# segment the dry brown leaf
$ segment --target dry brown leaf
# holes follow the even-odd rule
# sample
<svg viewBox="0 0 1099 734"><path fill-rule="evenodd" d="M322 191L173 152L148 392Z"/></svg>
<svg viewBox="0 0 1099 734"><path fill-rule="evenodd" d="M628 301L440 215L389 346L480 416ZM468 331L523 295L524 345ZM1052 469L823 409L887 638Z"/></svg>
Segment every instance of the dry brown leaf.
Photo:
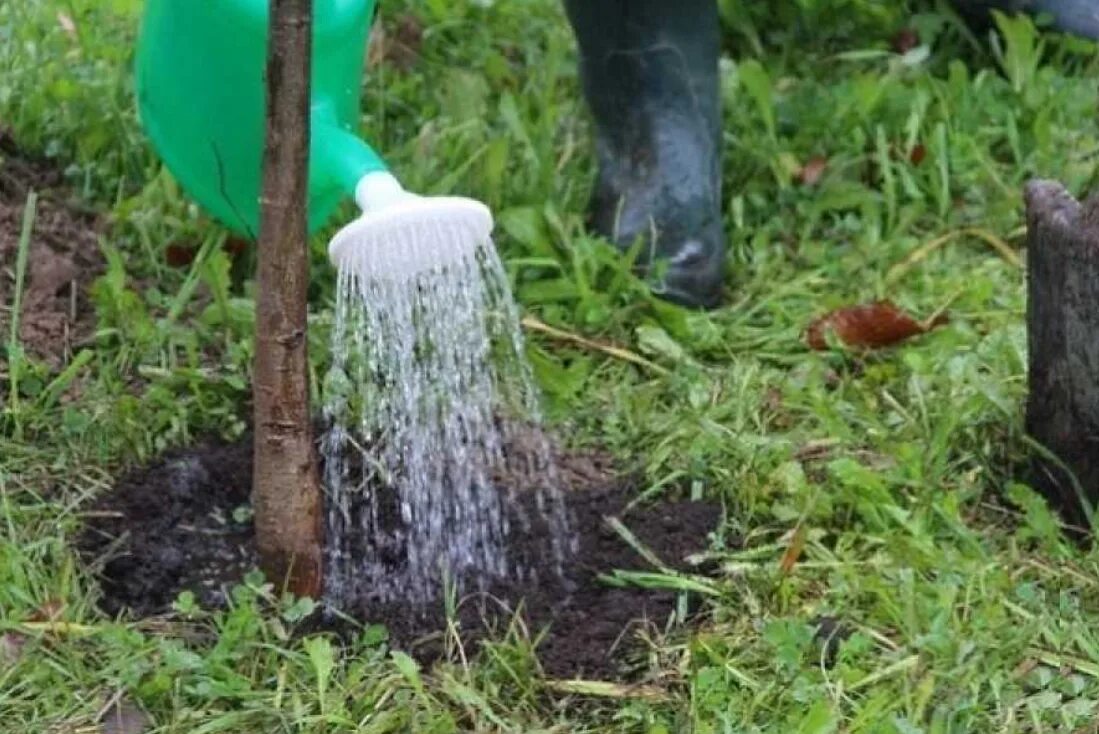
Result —
<svg viewBox="0 0 1099 734"><path fill-rule="evenodd" d="M826 334L832 331L846 347L869 349L886 347L931 330L948 322L946 314L937 315L928 323L921 323L902 311L889 300L841 308L815 320L809 326L806 333L806 342L813 350L828 350Z"/></svg>
<svg viewBox="0 0 1099 734"><path fill-rule="evenodd" d="M807 538L807 531L805 525L799 525L795 530L789 544L780 561L780 569L782 574L786 575L790 573L799 559L804 549Z"/></svg>
<svg viewBox="0 0 1099 734"><path fill-rule="evenodd" d="M808 441L794 452L793 458L800 462L822 461L831 457L836 447L840 445L839 439L831 438L824 439L816 439Z"/></svg>
<svg viewBox="0 0 1099 734"><path fill-rule="evenodd" d="M177 268L181 268L189 266L194 260L197 254L196 248L185 244L171 243L166 246L164 252L165 261L170 267Z"/></svg>
<svg viewBox="0 0 1099 734"><path fill-rule="evenodd" d="M51 623L59 621L61 619L66 607L65 603L61 600L57 599L50 599L45 602L27 618L26 622L37 623L46 622Z"/></svg>
<svg viewBox="0 0 1099 734"><path fill-rule="evenodd" d="M242 237L232 236L226 239L223 248L230 257L236 257L247 251L250 245L249 240Z"/></svg>
<svg viewBox="0 0 1099 734"><path fill-rule="evenodd" d="M920 38L918 32L911 28L903 28L893 35L891 39L891 45L895 53L900 54L904 54L920 45Z"/></svg>
<svg viewBox="0 0 1099 734"><path fill-rule="evenodd" d="M796 174L796 179L800 184L808 186L813 186L818 183L827 169L828 163L828 159L822 156L817 156L808 160Z"/></svg>
<svg viewBox="0 0 1099 734"><path fill-rule="evenodd" d="M917 143L911 150L909 154L909 160L913 165L918 166L921 164L926 157L927 151L926 146L921 143Z"/></svg>

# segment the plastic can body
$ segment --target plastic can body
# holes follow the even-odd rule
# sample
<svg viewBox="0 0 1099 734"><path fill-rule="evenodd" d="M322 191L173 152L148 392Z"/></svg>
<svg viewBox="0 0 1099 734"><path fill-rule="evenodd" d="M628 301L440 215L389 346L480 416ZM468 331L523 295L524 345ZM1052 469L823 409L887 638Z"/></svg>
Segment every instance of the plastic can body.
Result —
<svg viewBox="0 0 1099 734"><path fill-rule="evenodd" d="M207 212L240 235L257 237L265 128L265 71L268 36L268 0L147 0L139 36L136 65L138 106L141 123L159 156L181 185ZM348 192L349 180L367 169L385 166L371 150L354 137L359 125L364 55L376 0L315 0L311 108L312 129L309 180L309 231L321 228Z"/></svg>

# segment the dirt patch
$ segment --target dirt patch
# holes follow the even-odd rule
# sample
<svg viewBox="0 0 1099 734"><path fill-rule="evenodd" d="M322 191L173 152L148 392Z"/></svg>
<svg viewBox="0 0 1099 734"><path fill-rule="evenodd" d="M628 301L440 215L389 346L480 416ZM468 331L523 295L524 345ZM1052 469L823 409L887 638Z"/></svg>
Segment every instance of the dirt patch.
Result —
<svg viewBox="0 0 1099 734"><path fill-rule="evenodd" d="M549 558L534 554L541 585L504 584L464 600L458 614L464 644L501 634L519 609L532 639L546 631L538 647L539 658L548 676L626 677L641 632L660 634L674 609L674 593L608 585L599 576L617 570L655 570L603 521L606 516L618 517L644 546L669 566L685 568L687 555L703 550L722 513L718 505L702 502L678 502L625 509L634 494L631 484L612 477L599 455L562 455L557 461L571 485L566 494L580 540L580 551L563 581L557 581ZM232 585L258 565L252 527L246 511L251 479L251 441L229 445L211 443L171 454L125 477L89 512L87 528L77 544L88 562L101 571L104 610L112 614L126 611L142 616L166 612L180 591L191 590L205 605L222 606ZM385 624L393 642L427 663L444 653L442 610L398 605L363 605L345 610L364 622ZM513 553L530 557L530 549L543 548L545 538L523 537L513 540Z"/></svg>
<svg viewBox="0 0 1099 734"><path fill-rule="evenodd" d="M18 248L28 194L33 189L39 196L28 256L20 320L20 340L27 353L55 368L67 362L76 346L90 339L95 327L94 310L88 298L88 286L103 269L97 238L100 223L95 215L81 210L67 200L61 172L50 162L26 156L18 150L10 136L0 129L0 295L0 326L5 334L10 330Z"/></svg>

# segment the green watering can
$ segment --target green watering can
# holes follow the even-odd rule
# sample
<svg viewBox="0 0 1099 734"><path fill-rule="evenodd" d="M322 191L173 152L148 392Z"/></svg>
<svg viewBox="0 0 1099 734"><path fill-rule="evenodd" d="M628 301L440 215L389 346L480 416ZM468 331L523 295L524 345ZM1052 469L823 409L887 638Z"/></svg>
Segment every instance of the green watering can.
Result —
<svg viewBox="0 0 1099 734"><path fill-rule="evenodd" d="M265 70L268 35L268 0L147 0L137 48L137 91L140 120L157 153L187 193L220 222L237 233L255 239L258 230L265 124ZM326 223L345 196L353 196L364 214L341 230L329 245L330 259L339 267L349 266L374 277L407 277L468 255L489 240L493 224L490 211L481 202L459 197L421 197L404 190L379 155L354 133L359 123L363 65L376 0L314 0L310 157L308 187L308 221L311 234Z"/></svg>

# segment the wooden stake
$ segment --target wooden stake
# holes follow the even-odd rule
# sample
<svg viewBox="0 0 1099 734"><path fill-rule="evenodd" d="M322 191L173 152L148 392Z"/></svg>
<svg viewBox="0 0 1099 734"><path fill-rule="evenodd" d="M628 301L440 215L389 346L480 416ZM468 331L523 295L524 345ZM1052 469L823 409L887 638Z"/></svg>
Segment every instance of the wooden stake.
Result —
<svg viewBox="0 0 1099 734"><path fill-rule="evenodd" d="M254 396L255 437L253 495L256 535L262 566L269 580L300 596L320 597L322 591L323 533L322 496L310 419L307 341L307 293L309 269L307 231L307 188L312 30L312 0L271 0L267 71L267 119L258 254Z"/></svg>
<svg viewBox="0 0 1099 734"><path fill-rule="evenodd" d="M1025 430L1038 445L1033 462L1033 484L1075 524L1091 528L1091 508L1099 499L1099 195L1079 204L1059 183L1042 180L1030 182L1026 189L1028 229L1028 292L1029 392Z"/></svg>

